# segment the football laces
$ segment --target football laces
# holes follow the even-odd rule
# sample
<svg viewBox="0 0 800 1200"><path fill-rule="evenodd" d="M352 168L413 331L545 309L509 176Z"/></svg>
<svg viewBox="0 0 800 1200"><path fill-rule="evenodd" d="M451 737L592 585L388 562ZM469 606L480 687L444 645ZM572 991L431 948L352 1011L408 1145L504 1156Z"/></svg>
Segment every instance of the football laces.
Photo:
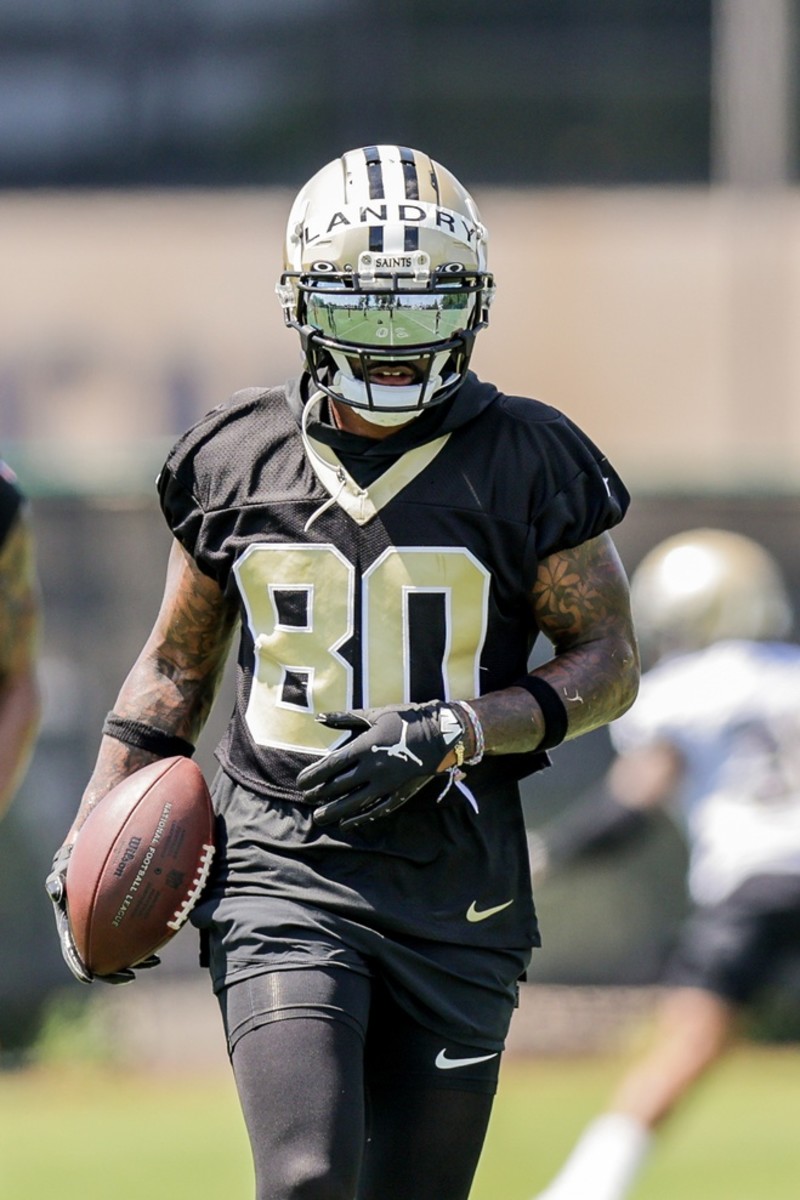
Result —
<svg viewBox="0 0 800 1200"><path fill-rule="evenodd" d="M167 927L177 932L185 922L196 903L208 879L214 854L214 845L204 844L197 874L192 884L188 895L182 904L167 923Z"/></svg>

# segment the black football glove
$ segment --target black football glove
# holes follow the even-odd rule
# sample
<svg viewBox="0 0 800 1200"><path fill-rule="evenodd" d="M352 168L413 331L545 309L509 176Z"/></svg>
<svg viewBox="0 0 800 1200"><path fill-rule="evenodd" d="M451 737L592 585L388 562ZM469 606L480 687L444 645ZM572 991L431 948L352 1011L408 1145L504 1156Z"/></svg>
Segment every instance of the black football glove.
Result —
<svg viewBox="0 0 800 1200"><path fill-rule="evenodd" d="M333 728L353 731L354 735L349 742L300 772L297 782L307 801L316 805L313 816L316 823L322 825L339 823L344 830L387 815L404 804L432 778L448 752L463 742L466 730L466 720L458 708L439 701L423 704L413 704L322 714L316 719Z"/></svg>
<svg viewBox="0 0 800 1200"><path fill-rule="evenodd" d="M67 910L66 876L67 868L72 851L72 844L62 846L57 852L52 863L51 870L45 881L45 888L53 904L57 931L62 955L73 976L81 983L89 984L96 980L110 984L123 984L131 982L135 979L134 968L125 968L108 975L95 975L82 960L79 954L70 928ZM153 955L137 964L135 969L146 969L159 965L161 959Z"/></svg>

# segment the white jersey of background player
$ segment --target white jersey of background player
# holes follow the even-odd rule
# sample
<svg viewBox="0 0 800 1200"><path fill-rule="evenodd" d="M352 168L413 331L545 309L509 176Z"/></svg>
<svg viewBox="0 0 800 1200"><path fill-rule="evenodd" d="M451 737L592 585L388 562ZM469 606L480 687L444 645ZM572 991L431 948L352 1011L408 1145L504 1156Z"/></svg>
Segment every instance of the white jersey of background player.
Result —
<svg viewBox="0 0 800 1200"><path fill-rule="evenodd" d="M694 907L666 973L668 996L659 1014L653 1046L622 1080L604 1113L587 1127L560 1173L536 1200L623 1200L629 1193L660 1123L729 1045L739 1012L800 942L800 646L777 640L787 635L793 618L784 583L773 559L753 540L721 530L695 530L667 539L646 556L632 578L632 604L647 670L635 705L610 730L617 757L608 774L605 795L535 839L533 860L541 877L623 827L639 811L667 805L678 808L684 822L689 852L689 889Z"/></svg>
<svg viewBox="0 0 800 1200"><path fill-rule="evenodd" d="M800 873L800 646L732 640L665 661L646 674L634 709L610 731L615 750L623 755L655 742L668 741L683 759L683 774L676 796L685 825L690 854L689 889L693 901L702 904L717 903L733 892L746 878L763 873Z"/></svg>

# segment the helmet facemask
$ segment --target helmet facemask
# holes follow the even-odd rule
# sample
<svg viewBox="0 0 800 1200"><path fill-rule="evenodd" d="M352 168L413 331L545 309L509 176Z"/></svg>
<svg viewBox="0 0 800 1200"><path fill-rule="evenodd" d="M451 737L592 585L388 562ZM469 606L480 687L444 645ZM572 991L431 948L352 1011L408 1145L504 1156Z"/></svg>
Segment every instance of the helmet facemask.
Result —
<svg viewBox="0 0 800 1200"><path fill-rule="evenodd" d="M448 172L417 153L392 146L350 152L318 174L297 197L287 232L287 266L277 287L287 325L298 331L311 378L318 389L382 424L400 423L447 398L464 382L477 332L485 326L495 285L485 269L485 231L469 196ZM428 200L402 201L358 197L358 159L373 150L391 178L391 166L400 154L426 165L432 181L436 170L448 185L447 200L458 199L460 213ZM323 249L332 256L322 259Z"/></svg>

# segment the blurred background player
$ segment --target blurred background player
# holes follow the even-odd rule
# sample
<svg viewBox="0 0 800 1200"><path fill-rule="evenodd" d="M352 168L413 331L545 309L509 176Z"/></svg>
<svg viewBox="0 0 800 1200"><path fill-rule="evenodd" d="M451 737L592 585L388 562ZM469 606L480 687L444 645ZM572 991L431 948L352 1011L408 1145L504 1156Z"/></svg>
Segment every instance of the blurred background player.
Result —
<svg viewBox="0 0 800 1200"><path fill-rule="evenodd" d="M40 699L36 673L36 655L39 618L39 602L33 541L25 501L12 470L0 459L0 818L6 812L27 767L39 725Z"/></svg>
<svg viewBox="0 0 800 1200"><path fill-rule="evenodd" d="M590 1123L559 1174L536 1200L620 1200L627 1195L647 1155L655 1130L730 1044L741 1010L800 947L800 647L783 641L793 623L790 603L776 562L758 543L732 532L702 528L673 536L651 550L632 577L632 605L646 669L636 705L609 729L616 754L600 802L583 803L531 839L534 876L540 878L589 849L633 833L655 807L674 804L683 818L689 851L689 892L694 907L666 969L667 997L658 1012L653 1046L622 1080L603 1115Z"/></svg>
<svg viewBox="0 0 800 1200"><path fill-rule="evenodd" d="M217 752L221 767L213 789L219 836L208 888L192 918L203 932L253 1153L258 1200L466 1200L485 1135L518 984L538 940L518 780L547 765L546 749L602 725L630 707L640 676L626 577L608 533L627 510L628 493L605 457L563 414L531 399L505 395L467 370L475 337L486 323L494 283L486 265L486 232L471 196L443 166L407 146L369 145L326 164L300 192L290 212L279 293L287 323L301 338L305 371L283 388L249 388L210 413L176 443L159 478L162 508L175 537L161 612L106 721L97 764L48 885L62 919L66 862L83 820L114 784L147 761L191 750L210 709L234 631L240 631L236 708ZM528 656L540 630L552 645L553 657L529 674ZM92 977L72 952L66 961L85 983Z"/></svg>

